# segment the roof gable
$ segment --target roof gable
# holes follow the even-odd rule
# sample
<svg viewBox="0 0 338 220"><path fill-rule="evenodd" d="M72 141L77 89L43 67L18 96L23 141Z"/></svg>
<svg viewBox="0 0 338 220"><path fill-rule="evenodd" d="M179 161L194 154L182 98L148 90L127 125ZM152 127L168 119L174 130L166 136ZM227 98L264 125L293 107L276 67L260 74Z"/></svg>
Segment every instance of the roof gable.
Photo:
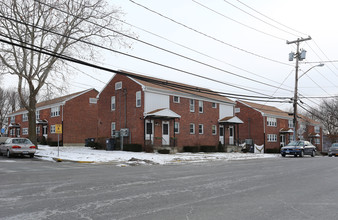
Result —
<svg viewBox="0 0 338 220"><path fill-rule="evenodd" d="M276 107L266 105L255 103L244 101L238 100L238 102L239 102L249 107L250 107L255 110L260 112L263 116L273 116L281 118L287 118L291 119L292 117L286 112L281 110Z"/></svg>

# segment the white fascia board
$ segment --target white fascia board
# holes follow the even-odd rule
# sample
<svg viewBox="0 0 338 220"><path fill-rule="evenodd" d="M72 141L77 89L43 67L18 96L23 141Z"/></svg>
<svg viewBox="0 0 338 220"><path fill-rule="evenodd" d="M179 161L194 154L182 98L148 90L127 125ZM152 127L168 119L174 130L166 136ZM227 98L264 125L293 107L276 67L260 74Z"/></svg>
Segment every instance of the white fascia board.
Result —
<svg viewBox="0 0 338 220"><path fill-rule="evenodd" d="M145 91L146 86L145 86L141 83L138 81L136 81L138 80L131 77L127 76L127 77L133 81L141 86L143 91Z"/></svg>
<svg viewBox="0 0 338 220"><path fill-rule="evenodd" d="M114 78L116 75L117 74L113 74L113 75L108 82L107 84L106 82L106 84L101 90L96 97L98 100L101 93L102 93Z"/></svg>

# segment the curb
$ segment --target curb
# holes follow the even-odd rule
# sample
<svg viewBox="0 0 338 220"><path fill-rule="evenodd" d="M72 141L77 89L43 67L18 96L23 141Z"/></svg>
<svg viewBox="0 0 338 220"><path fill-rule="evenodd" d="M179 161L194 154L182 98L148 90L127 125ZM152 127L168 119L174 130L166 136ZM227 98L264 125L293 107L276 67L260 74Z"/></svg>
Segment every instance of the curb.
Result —
<svg viewBox="0 0 338 220"><path fill-rule="evenodd" d="M54 161L59 162L66 162L81 163L94 163L94 161L77 161L64 159L58 158L52 158Z"/></svg>

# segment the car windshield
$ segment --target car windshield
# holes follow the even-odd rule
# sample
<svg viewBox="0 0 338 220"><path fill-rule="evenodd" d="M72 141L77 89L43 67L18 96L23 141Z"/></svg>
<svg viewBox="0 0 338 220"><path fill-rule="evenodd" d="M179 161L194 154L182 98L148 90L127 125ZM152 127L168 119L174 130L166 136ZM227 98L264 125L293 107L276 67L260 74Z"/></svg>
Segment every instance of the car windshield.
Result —
<svg viewBox="0 0 338 220"><path fill-rule="evenodd" d="M302 141L294 141L290 142L287 146L304 146L304 142Z"/></svg>
<svg viewBox="0 0 338 220"><path fill-rule="evenodd" d="M32 142L28 139L12 139L12 143L15 144L32 144Z"/></svg>

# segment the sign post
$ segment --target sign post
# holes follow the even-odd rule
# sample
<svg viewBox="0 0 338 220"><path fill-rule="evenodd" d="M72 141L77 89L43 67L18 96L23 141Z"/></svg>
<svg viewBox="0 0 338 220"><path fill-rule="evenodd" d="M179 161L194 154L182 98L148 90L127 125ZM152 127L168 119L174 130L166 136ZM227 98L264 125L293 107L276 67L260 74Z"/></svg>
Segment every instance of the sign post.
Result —
<svg viewBox="0 0 338 220"><path fill-rule="evenodd" d="M58 158L59 156L59 135L62 134L62 124L55 124L55 133L59 134L58 135Z"/></svg>

